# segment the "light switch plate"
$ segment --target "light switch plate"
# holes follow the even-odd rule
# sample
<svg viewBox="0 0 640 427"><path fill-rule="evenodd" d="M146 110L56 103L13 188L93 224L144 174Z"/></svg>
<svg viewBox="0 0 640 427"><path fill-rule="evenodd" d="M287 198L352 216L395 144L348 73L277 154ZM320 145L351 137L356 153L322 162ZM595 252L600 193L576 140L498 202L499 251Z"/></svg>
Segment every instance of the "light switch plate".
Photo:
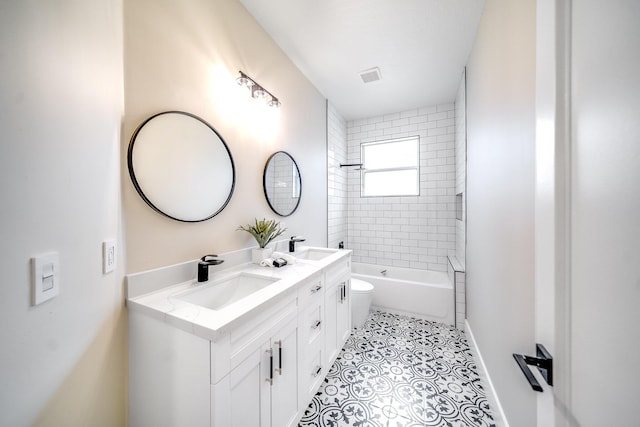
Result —
<svg viewBox="0 0 640 427"><path fill-rule="evenodd" d="M103 242L103 274L106 274L115 270L116 267L117 253L116 239L111 239Z"/></svg>
<svg viewBox="0 0 640 427"><path fill-rule="evenodd" d="M59 254L55 252L37 255L31 259L32 275L32 283L31 302L33 306L38 305L58 295L60 290L60 271Z"/></svg>

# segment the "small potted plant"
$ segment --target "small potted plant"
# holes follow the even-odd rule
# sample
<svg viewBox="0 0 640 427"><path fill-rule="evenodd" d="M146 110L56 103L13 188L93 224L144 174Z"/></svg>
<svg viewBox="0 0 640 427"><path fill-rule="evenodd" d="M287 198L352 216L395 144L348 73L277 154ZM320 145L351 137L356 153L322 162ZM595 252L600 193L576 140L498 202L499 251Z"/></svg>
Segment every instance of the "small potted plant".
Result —
<svg viewBox="0 0 640 427"><path fill-rule="evenodd" d="M237 230L240 231L245 231L252 235L258 244L259 249L252 249L252 261L257 264L270 256L273 251L273 248L265 248L269 243L286 231L286 228L281 228L280 223L274 220L259 220L255 219L255 223L244 226L239 226Z"/></svg>

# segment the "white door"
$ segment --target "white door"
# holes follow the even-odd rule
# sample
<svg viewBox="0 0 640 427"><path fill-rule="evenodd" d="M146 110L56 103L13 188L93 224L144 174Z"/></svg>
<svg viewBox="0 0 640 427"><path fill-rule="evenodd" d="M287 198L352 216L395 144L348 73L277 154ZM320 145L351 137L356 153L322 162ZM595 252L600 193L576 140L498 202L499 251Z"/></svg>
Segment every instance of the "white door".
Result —
<svg viewBox="0 0 640 427"><path fill-rule="evenodd" d="M640 3L636 0L579 0L575 1L539 0L538 6L536 181L536 337L554 356L554 384L538 396L538 426L640 426L640 418L637 414L640 352L640 161Z"/></svg>

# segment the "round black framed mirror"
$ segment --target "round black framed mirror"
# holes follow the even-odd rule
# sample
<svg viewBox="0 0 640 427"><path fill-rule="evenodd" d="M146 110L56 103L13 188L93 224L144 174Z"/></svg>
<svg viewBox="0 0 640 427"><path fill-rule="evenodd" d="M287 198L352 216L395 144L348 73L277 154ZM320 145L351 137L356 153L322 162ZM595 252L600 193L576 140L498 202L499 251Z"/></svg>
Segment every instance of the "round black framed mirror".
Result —
<svg viewBox="0 0 640 427"><path fill-rule="evenodd" d="M134 186L141 197L156 212L178 221L187 222L200 222L210 219L222 211L231 199L235 185L235 167L231 153L226 143L214 128L202 119L190 113L179 111L167 111L149 117L136 129L131 139L128 150L128 170Z"/></svg>
<svg viewBox="0 0 640 427"><path fill-rule="evenodd" d="M297 164L290 154L284 151L278 151L270 156L265 165L263 177L263 186L266 199L271 209L277 214L284 217L288 216L295 212L300 203L302 182L300 172Z"/></svg>

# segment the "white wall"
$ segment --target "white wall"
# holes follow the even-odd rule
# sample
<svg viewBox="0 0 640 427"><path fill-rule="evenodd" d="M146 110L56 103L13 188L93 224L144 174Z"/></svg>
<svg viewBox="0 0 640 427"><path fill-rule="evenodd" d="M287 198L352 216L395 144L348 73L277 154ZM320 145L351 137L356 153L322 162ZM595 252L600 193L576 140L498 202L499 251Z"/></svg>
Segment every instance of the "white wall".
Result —
<svg viewBox="0 0 640 427"><path fill-rule="evenodd" d="M282 220L289 229L284 236L305 235L308 244L325 246L327 242L327 204L326 101L310 82L306 79L237 0L191 0L187 2L146 0L134 0L125 2L125 74L126 112L123 128L123 150L136 126L152 114L166 110L183 110L198 115L215 127L228 144L236 166L236 187L232 198L224 210L214 218L200 223L181 223L167 218L150 209L137 194L123 164L123 200L127 231L127 272L134 272L193 259L208 253L219 253L257 245L249 234L236 231L237 227L261 218ZM271 211L264 197L262 182L264 164L272 153L281 150L289 152L299 165L302 182L302 195L298 211L283 219ZM235 83L239 70L244 71L280 99L282 106L276 110L250 98L248 91Z"/></svg>
<svg viewBox="0 0 640 427"><path fill-rule="evenodd" d="M122 283L124 267L122 257L116 271L103 276L101 269L101 241L115 237L122 248L120 186L120 124L123 100L122 63L122 6L119 0L41 2L43 1L3 1L0 7L0 180L2 199L0 206L0 343L0 426L117 426L125 424L126 317L123 305ZM49 251L58 251L60 258L60 295L36 307L30 307L30 257Z"/></svg>
<svg viewBox="0 0 640 427"><path fill-rule="evenodd" d="M477 36L467 67L467 242L466 265L467 309L468 322L511 426L525 427L535 425L535 395L512 358L512 353L534 353L533 210L533 178L535 107L535 0L514 2L487 0Z"/></svg>
<svg viewBox="0 0 640 427"><path fill-rule="evenodd" d="M341 168L340 164L347 164L347 125L345 120L329 101L327 103L327 113L328 185L328 246L333 248L338 247L340 242L346 243L347 237L347 173L348 169L345 167Z"/></svg>
<svg viewBox="0 0 640 427"><path fill-rule="evenodd" d="M360 197L360 172L350 167L348 174L348 249L353 249L353 261L357 262L441 271L447 271L447 255L455 255L455 202L454 107L452 103L399 112L392 114L347 122L348 163L360 163L361 143L419 135L420 139L420 195L411 197Z"/></svg>

